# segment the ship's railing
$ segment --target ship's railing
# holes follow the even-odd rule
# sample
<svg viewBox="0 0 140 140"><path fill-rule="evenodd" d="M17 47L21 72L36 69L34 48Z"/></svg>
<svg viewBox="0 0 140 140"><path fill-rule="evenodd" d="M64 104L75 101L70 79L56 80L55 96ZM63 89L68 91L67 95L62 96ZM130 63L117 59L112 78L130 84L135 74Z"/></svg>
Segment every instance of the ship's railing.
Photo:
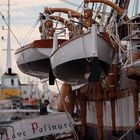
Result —
<svg viewBox="0 0 140 140"><path fill-rule="evenodd" d="M133 133L133 131L136 127L138 124L139 126L140 120L138 120L133 127L132 127L122 136L117 140L122 140L128 136L132 131Z"/></svg>
<svg viewBox="0 0 140 140"><path fill-rule="evenodd" d="M124 52L123 57L126 57L127 58L125 62L124 63L123 67L126 68L133 66L135 66L140 65L140 59L134 60L133 61L132 55L134 52L138 52L136 53L140 52L140 50L138 49L140 46L140 45L135 45L137 46L134 46L130 48L129 48Z"/></svg>
<svg viewBox="0 0 140 140"><path fill-rule="evenodd" d="M130 38L134 35L137 35L135 34L131 35L127 37L123 40L131 42L129 43L131 44L127 44L127 49L125 52L124 50L123 57L127 59L125 61L123 67L126 68L133 66L137 66L140 65L140 59L137 55L137 59L134 59L133 56L134 53L138 53L136 54L140 53L140 46L138 40L139 39L137 39L136 43L134 39L134 41ZM133 45L132 43L133 41Z"/></svg>
<svg viewBox="0 0 140 140"><path fill-rule="evenodd" d="M109 34L111 40L116 42L119 48L119 50L120 48L122 52L125 52L126 49L125 48L121 43L120 39L113 33L112 33L111 29L107 28L106 28Z"/></svg>

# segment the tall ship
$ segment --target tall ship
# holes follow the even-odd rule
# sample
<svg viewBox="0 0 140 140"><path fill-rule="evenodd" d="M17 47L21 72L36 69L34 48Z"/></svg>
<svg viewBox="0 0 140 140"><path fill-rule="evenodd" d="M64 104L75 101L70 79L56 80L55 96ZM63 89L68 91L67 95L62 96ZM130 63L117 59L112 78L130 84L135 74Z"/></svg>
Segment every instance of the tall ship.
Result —
<svg viewBox="0 0 140 140"><path fill-rule="evenodd" d="M73 119L72 135L70 139L81 140L140 140L139 111L140 73L140 35L139 31L140 27L139 20L140 22L140 16L137 12L131 19L127 14L130 6L130 0L118 0L114 1L104 0L83 0L82 5L82 11L80 12L67 8L53 7L51 8L45 7L43 13L40 14L41 25L39 27L41 35L41 39L30 44L27 48L33 49L31 54L39 54L37 55L30 55L26 53L26 48L21 48L16 51L17 60L17 64L21 71L28 74L42 79L47 78L49 79L49 85L57 83L57 79L61 80L63 83L59 90L60 98L58 104L58 110L69 114ZM44 61L41 57L39 52L35 52L37 49L41 51L41 47L43 56L49 60L45 62L45 67L42 62ZM56 139L57 135L53 135L52 139ZM63 14L67 14L67 17L63 18ZM31 62L25 61L25 58L27 58ZM38 60L40 68L36 65ZM61 15L57 16L57 13L62 13ZM59 21L62 25L58 26ZM32 68L38 68L37 71ZM24 62L20 60L24 58ZM54 22L55 19L58 22ZM47 43L41 43L42 41ZM41 68L44 68L43 72Z"/></svg>
<svg viewBox="0 0 140 140"><path fill-rule="evenodd" d="M20 96L19 85L19 78L18 74L14 73L13 74L12 67L11 52L11 46L10 37L11 39L10 34L10 28L9 30L10 26L10 4L8 1L8 10L7 15L8 13L8 19L7 24L9 25L7 33L7 48L6 53L7 51L6 57L7 57L6 61L7 59L6 66L6 71L1 77L1 88L0 99L5 99L12 96L18 96L18 97Z"/></svg>
<svg viewBox="0 0 140 140"><path fill-rule="evenodd" d="M10 27L10 1L8 0L8 14L7 23L8 27L7 32L7 51L6 49L7 55L6 54L7 59L6 66L6 72L1 75L0 94L0 130L1 138L2 140L3 128L5 129L6 126L13 122L15 122L21 119L29 118L34 116L38 116L39 100L38 94L39 90L37 86L38 85L30 84L22 84L20 83L20 79L18 73L14 73L13 71L12 62L11 52ZM28 103L31 98L33 102L34 100L34 104L30 103L30 104L30 108L27 109L26 107L29 107L29 106L27 106L27 102L28 100ZM5 19L4 15L3 18L4 19Z"/></svg>

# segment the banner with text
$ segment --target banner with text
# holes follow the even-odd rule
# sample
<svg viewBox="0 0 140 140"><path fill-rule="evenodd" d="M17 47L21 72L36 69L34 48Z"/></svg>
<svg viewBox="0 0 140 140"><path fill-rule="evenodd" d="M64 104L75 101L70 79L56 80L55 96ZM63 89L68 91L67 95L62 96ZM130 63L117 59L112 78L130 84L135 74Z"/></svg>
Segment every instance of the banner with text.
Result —
<svg viewBox="0 0 140 140"><path fill-rule="evenodd" d="M10 125L13 127L7 129L7 132L5 134L6 137L11 140L18 140L29 139L38 137L42 136L46 136L52 134L60 134L65 132L66 133L72 132L72 127L71 121L73 124L72 118L70 118L70 114L68 118L66 114L67 113L60 113L56 114L50 114L38 117L39 118L31 119L27 119L16 122Z"/></svg>

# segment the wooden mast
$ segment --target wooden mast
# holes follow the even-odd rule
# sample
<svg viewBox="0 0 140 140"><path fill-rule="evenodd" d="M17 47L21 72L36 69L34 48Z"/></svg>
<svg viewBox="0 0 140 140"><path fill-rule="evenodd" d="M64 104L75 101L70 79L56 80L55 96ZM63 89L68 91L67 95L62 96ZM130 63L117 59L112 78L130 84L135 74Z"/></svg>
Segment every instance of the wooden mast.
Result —
<svg viewBox="0 0 140 140"><path fill-rule="evenodd" d="M86 109L87 103L85 99L86 98L81 97L80 100L80 115L82 126L82 140L86 140L86 118L87 110Z"/></svg>
<svg viewBox="0 0 140 140"><path fill-rule="evenodd" d="M98 140L103 140L103 92L102 88L101 81L95 81L97 82L93 83L95 88L95 95L96 103L95 101L96 106L96 110L97 124L97 134Z"/></svg>
<svg viewBox="0 0 140 140"><path fill-rule="evenodd" d="M115 84L116 86L115 81L115 76L113 71L111 71L108 76L108 83L110 92L109 93L109 98L111 99L110 103L111 101L111 112L112 124L112 128L113 134L116 134L116 122L115 111L116 113L115 104L115 99L116 97L115 92L116 94L115 88Z"/></svg>
<svg viewBox="0 0 140 140"><path fill-rule="evenodd" d="M135 122L136 124L139 120L138 107L139 109L139 104L138 100L139 102L138 98L139 100L138 93L139 93L138 90L138 83L136 88L134 85L132 92L133 92L133 96L134 110L134 116ZM140 136L140 130L139 123L135 126L135 130L136 134L139 134ZM133 83L136 84L136 82ZM131 84L131 83L130 82L130 84ZM133 84L132 83L132 85L133 85ZM131 88L132 88L132 87L131 86Z"/></svg>
<svg viewBox="0 0 140 140"><path fill-rule="evenodd" d="M8 27L7 40L7 70L6 70L8 74L11 74L12 72L12 68L11 55L11 42L10 37L11 39L10 32L10 0L8 0Z"/></svg>

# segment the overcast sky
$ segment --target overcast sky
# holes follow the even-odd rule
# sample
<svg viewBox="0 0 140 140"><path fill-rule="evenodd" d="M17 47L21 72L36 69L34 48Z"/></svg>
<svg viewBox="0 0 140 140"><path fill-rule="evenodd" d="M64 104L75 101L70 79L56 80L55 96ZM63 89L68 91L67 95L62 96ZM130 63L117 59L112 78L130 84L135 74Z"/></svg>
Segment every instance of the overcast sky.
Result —
<svg viewBox="0 0 140 140"><path fill-rule="evenodd" d="M65 2L65 3L59 0L10 0L11 4L11 28L17 38L21 44L24 42L22 42L27 33L30 29L35 23L36 22L40 12L43 12L43 8L46 7L64 7L71 8L75 10L79 7L73 6L71 5ZM2 19L0 16L0 71L5 72L6 68L6 52L3 51L6 47L7 30L2 30L1 27L4 26L7 28L2 20ZM20 47L20 46L15 40L12 35L11 38L11 48L13 49L12 56L12 63L14 72L16 72L20 73L16 65L16 62L14 52L16 49ZM7 1L9 0L0 0L0 11L6 18L7 14ZM34 40L35 39L39 39L40 36L38 30L38 25L36 29L30 38L27 42L28 43ZM73 1L69 0L62 0L64 1L68 1L76 4L79 5L81 4L82 0L77 0ZM3 35L5 39L4 41L2 40L1 39L1 38ZM131 2L132 4L134 0L131 0Z"/></svg>

